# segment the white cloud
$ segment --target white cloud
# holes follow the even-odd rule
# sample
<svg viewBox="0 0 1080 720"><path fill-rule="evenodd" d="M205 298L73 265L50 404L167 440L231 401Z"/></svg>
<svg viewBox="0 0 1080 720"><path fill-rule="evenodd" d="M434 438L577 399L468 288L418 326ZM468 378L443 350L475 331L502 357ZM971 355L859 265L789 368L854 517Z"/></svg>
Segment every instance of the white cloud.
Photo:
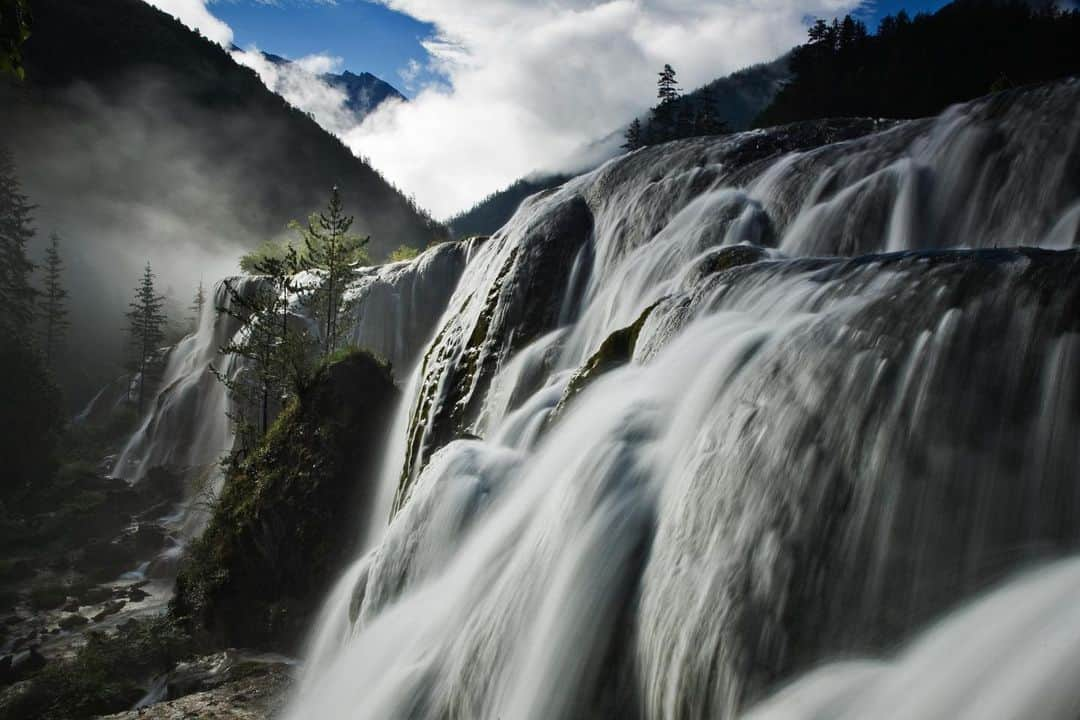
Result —
<svg viewBox="0 0 1080 720"><path fill-rule="evenodd" d="M398 70L398 74L407 89L411 90L415 89L417 79L423 70L423 66L415 58L410 58L406 65Z"/></svg>
<svg viewBox="0 0 1080 720"><path fill-rule="evenodd" d="M530 172L578 167L583 147L607 135L653 103L656 71L666 62L676 66L682 87L690 89L747 65L774 58L803 40L807 16L830 17L860 5L860 0L374 0L433 25L437 33L423 43L430 57L423 61L410 61L399 73L407 88L418 91L411 103L386 103L359 124L344 106L344 95L316 76L340 67L339 59L324 55L310 56L287 70L273 65L252 49L233 57L256 70L268 87L308 113L436 215L443 218ZM147 0L224 45L231 40L231 30L207 11L203 0Z"/></svg>
<svg viewBox="0 0 1080 720"><path fill-rule="evenodd" d="M348 145L441 218L467 206L481 197L534 170L567 166L583 145L609 133L653 102L656 71L668 61L677 68L682 86L688 89L747 65L775 57L804 39L806 15L830 16L859 4L856 0L526 0L378 0L389 7L434 24L438 34L424 44L431 56L429 70L442 75L444 80L422 88L411 103L384 106L343 137ZM415 67L405 68L406 80Z"/></svg>
<svg viewBox="0 0 1080 720"><path fill-rule="evenodd" d="M339 71L344 64L341 58L323 54L310 55L283 65L272 63L253 45L245 50L231 52L233 59L238 63L254 70L265 85L295 107L309 113L325 129L340 136L344 135L356 127L359 122L357 116L346 107L347 97L344 91L330 85L321 79L322 74Z"/></svg>
<svg viewBox="0 0 1080 720"><path fill-rule="evenodd" d="M232 42L233 33L230 27L224 22L212 15L206 7L205 0L144 0L149 4L177 18L188 27L199 31L210 40L224 47L228 48Z"/></svg>

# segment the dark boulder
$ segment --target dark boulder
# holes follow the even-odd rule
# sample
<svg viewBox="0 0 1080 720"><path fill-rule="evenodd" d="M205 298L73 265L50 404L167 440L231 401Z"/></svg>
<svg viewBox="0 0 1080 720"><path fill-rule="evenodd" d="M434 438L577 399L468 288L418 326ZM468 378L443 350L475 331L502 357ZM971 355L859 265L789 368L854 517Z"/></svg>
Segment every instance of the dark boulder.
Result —
<svg viewBox="0 0 1080 720"><path fill-rule="evenodd" d="M295 650L329 586L356 548L351 541L360 538L379 465L380 449L399 394L393 383L390 368L369 354L357 351L319 370L310 390L283 411L258 448L242 459L234 459L205 534L192 545L180 567L172 612L222 645Z"/></svg>

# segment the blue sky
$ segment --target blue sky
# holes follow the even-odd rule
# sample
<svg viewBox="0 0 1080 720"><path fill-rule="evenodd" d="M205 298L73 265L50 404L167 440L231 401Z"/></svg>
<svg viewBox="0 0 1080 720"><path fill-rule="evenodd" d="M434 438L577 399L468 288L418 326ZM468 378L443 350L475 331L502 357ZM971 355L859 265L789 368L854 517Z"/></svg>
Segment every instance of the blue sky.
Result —
<svg viewBox="0 0 1080 720"><path fill-rule="evenodd" d="M423 65L426 61L426 52L419 41L433 34L433 26L366 0L337 0L336 4L313 0L280 0L270 3L265 0L216 0L210 6L211 12L233 28L235 44L245 48L254 43L261 50L292 58L319 53L342 57L345 69L370 72L389 82L407 95L411 95L398 72L413 60Z"/></svg>
<svg viewBox="0 0 1080 720"><path fill-rule="evenodd" d="M808 22L858 0L635 0L628 2L577 0L145 0L171 13L223 46L231 42L296 59L310 58L307 68L326 68L325 57L340 57L343 69L373 72L412 97L412 103L386 105L361 123L338 110L342 98L313 79L276 78L265 67L263 81L312 114L354 151L441 219L532 172L575 172L603 160L616 146L620 127L652 104L656 69L669 61L678 68L680 84L689 89L751 64L771 60L804 40ZM938 8L945 0L876 0L864 3L856 13L873 28L882 16L905 7L910 13ZM438 69L421 72L410 85L400 73L409 67ZM387 4L413 15L390 11Z"/></svg>
<svg viewBox="0 0 1080 720"><path fill-rule="evenodd" d="M319 53L342 57L345 67L355 72L368 71L386 80L408 95L414 94L399 73L412 60L423 66L428 58L420 41L432 35L433 26L367 0L224 0L213 0L210 10L233 28L235 44L245 48L254 43L262 50L293 58ZM911 15L920 10L933 10L945 4L944 0L878 0L867 4L861 14L872 27L880 17L905 8ZM420 83L431 78L422 72L417 79Z"/></svg>

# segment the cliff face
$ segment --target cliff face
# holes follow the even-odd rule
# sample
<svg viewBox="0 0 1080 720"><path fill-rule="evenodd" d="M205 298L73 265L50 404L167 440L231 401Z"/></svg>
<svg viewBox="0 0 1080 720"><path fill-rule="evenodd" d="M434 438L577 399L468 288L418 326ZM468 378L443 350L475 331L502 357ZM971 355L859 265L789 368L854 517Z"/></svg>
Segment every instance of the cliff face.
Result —
<svg viewBox="0 0 1080 720"><path fill-rule="evenodd" d="M285 409L256 451L228 466L222 489L205 532L191 546L178 576L173 611L223 646L294 650L326 591L362 537L366 509L373 500L373 476L377 471L386 429L398 397L388 367L367 354L357 352L331 363L319 372L310 392Z"/></svg>

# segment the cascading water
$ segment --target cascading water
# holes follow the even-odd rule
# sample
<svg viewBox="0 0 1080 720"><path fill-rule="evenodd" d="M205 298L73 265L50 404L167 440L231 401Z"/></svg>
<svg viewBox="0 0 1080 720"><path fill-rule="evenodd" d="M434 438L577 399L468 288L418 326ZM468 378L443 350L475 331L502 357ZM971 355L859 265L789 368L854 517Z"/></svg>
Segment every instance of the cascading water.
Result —
<svg viewBox="0 0 1080 720"><path fill-rule="evenodd" d="M223 284L217 287L213 305L205 307L196 332L183 339L170 353L159 393L116 463L113 474L139 483L155 469L161 468L183 477L194 490L175 520L182 541L200 530L205 519L205 491L216 496L222 479L218 462L233 444L227 391L210 371L211 364L230 377L243 370L235 356L223 356L220 351L238 332L240 323L232 314L217 311L233 303ZM420 255L415 261L356 269L347 294L355 321L350 323L349 342L378 354L407 376L423 344L429 337L478 241L445 243ZM235 279L234 288L241 296L250 293L264 280L255 276ZM297 299L290 310L303 320L309 310Z"/></svg>
<svg viewBox="0 0 1080 720"><path fill-rule="evenodd" d="M932 618L1020 566L1071 551L1080 539L1080 458L1073 441L1080 429L1080 251L1074 250L1080 185L1080 81L989 97L920 122L826 121L639 150L528 202L471 260L417 369L397 440L402 450L382 481L397 492L394 518L377 545L356 562L327 602L293 718L730 718L823 659L888 651ZM983 639L983 653L1002 652L1044 612L1054 612L1069 632L1056 654L1069 670L1039 662L985 699L1006 695L1015 712L968 716L1075 718L1075 693L1037 693L1076 676L1075 562L1010 588L943 626L891 664L854 664L812 675L758 710L756 717L955 717L956 693L931 693L902 711L894 693L941 668L972 694L1008 667L977 677L948 659L947 644L965 641L1016 604L1017 614Z"/></svg>

